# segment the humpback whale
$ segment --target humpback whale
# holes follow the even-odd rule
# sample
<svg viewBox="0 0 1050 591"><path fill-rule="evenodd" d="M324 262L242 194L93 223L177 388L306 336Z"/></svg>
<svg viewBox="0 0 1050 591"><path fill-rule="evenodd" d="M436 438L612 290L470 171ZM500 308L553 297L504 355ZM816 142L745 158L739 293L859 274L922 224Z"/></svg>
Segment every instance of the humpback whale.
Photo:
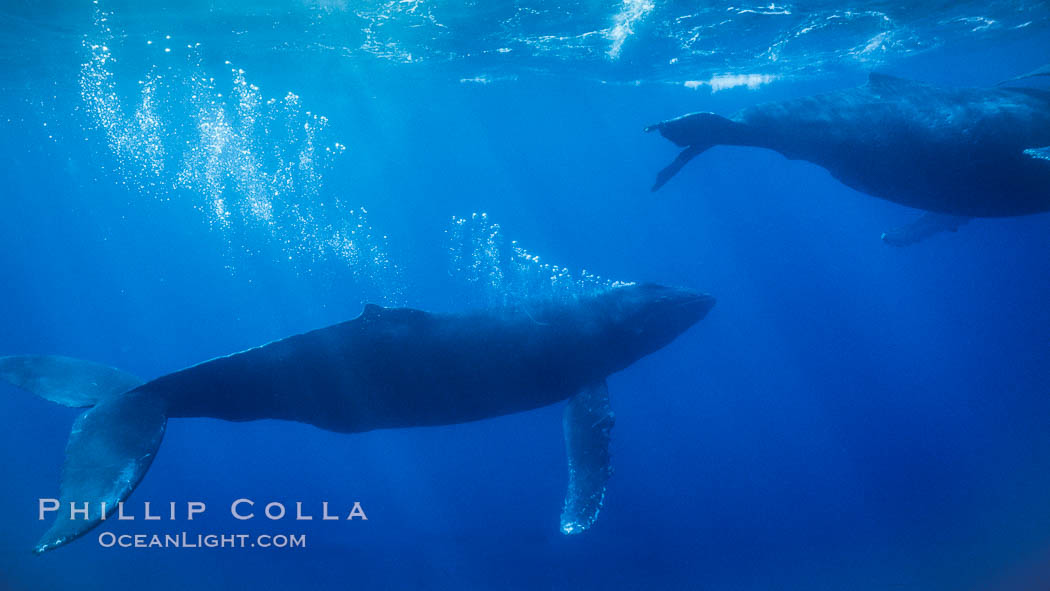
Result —
<svg viewBox="0 0 1050 591"><path fill-rule="evenodd" d="M884 242L905 246L942 231L953 231L972 218L1016 216L1050 211L1050 161L1046 151L1050 143L1050 92L1033 88L1011 87L947 89L873 72L864 86L812 96L751 106L728 118L711 113L692 113L647 127L683 148L678 157L658 174L652 190L657 191L689 161L716 144L769 148L791 159L805 160L820 166L845 185L870 195L925 211L919 220L882 234ZM1038 71L1021 78L1043 75Z"/></svg>
<svg viewBox="0 0 1050 591"><path fill-rule="evenodd" d="M508 311L457 315L432 313L408 308L385 308L369 303L358 318L211 360L146 382L117 369L86 361L50 355L20 355L0 358L0 379L64 406L88 408L75 421L67 446L59 497L62 508L87 503L88 513L72 518L69 511L61 511L33 551L38 554L63 545L88 532L118 507L143 478L159 447L169 418L211 417L231 421L278 419L306 423L334 432L355 433L377 429L456 424L530 410L567 400L563 421L569 471L568 489L561 517L561 532L574 535L595 524L610 473L608 444L613 420L605 378L666 345L709 313L715 299L694 291L651 284L631 284L522 312Z"/></svg>

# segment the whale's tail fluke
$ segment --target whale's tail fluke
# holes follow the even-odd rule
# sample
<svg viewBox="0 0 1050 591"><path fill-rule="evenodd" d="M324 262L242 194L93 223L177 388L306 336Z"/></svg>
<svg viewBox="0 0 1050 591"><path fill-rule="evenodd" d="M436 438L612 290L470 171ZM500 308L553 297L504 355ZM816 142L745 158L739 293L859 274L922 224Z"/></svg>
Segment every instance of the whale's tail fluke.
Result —
<svg viewBox="0 0 1050 591"><path fill-rule="evenodd" d="M143 384L141 379L117 369L89 361L53 355L19 355L0 358L0 379L52 402L70 407L91 407L106 398L127 392Z"/></svg>
<svg viewBox="0 0 1050 591"><path fill-rule="evenodd" d="M121 371L95 363L57 356L26 355L0 358L0 379L53 402L72 407L90 407L74 423L66 450L56 520L33 549L38 554L65 544L84 534L115 511L119 503L126 499L145 474L161 442L166 425L166 404L162 398L147 391L138 390L142 380Z"/></svg>

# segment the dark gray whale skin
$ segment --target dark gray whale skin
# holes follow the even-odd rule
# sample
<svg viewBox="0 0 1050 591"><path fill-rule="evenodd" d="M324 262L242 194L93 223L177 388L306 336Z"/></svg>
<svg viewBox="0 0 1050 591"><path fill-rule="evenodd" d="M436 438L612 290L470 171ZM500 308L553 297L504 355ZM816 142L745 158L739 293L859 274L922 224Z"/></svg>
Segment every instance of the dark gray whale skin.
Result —
<svg viewBox="0 0 1050 591"><path fill-rule="evenodd" d="M359 318L187 368L140 386L138 391L161 395L166 401L169 417L209 417L238 421L270 418L297 421L340 432L360 432L374 429L454 424L530 410L562 401L663 346L705 315L714 299L690 292L651 284L614 289L568 306L549 306L528 313L455 315L435 314L413 309L387 309L369 304Z"/></svg>
<svg viewBox="0 0 1050 591"><path fill-rule="evenodd" d="M948 89L873 73L865 86L786 101L762 104L745 109L727 119L711 113L693 113L649 127L685 149L676 161L661 172L652 190L657 190L694 157L715 144L771 148L789 158L809 161L826 169L843 184L870 195L926 211L962 217L995 217L1033 214L1050 210L1050 162L1027 151L1050 146L1050 92L1032 88L972 88Z"/></svg>
<svg viewBox="0 0 1050 591"><path fill-rule="evenodd" d="M33 551L39 554L65 544L85 534L118 508L145 475L160 445L169 418L209 417L233 421L276 419L302 422L337 432L360 432L374 429L454 424L525 411L569 399L563 418L569 467L569 488L562 514L562 531L567 534L583 532L596 522L610 473L608 446L613 419L605 378L666 345L708 313L715 299L693 291L650 284L629 285L534 309L476 314L435 314L408 308L389 309L371 305L356 319L192 366L145 383L119 370L83 360L43 355L0 356L0 379L61 405L89 408L75 421L67 447L56 519ZM68 509L73 504L88 506L88 514L74 517Z"/></svg>

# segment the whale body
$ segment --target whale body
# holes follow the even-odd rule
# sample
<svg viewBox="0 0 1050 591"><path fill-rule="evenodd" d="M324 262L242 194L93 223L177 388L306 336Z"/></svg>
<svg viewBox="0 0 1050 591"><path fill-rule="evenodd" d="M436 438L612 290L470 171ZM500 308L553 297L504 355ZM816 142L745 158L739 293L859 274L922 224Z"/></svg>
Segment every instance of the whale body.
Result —
<svg viewBox="0 0 1050 591"><path fill-rule="evenodd" d="M117 508L143 478L158 448L169 418L211 417L232 421L279 419L306 423L331 431L354 433L376 429L454 424L521 412L568 400L563 420L569 464L569 487L560 521L563 533L579 533L595 523L610 472L608 445L613 420L605 378L666 345L708 313L715 301L710 296L683 289L633 284L519 313L434 314L414 309L367 305L359 318L188 367L148 382L104 365L60 356L23 355L0 358L0 379L65 406L90 407L75 421L67 448L60 492L61 508L88 503L89 513L74 520L63 510L34 549L37 554L61 546L86 533Z"/></svg>
<svg viewBox="0 0 1050 591"><path fill-rule="evenodd" d="M684 148L676 160L658 174L653 190L658 190L690 160L714 145L733 145L769 148L791 159L805 160L820 166L845 185L870 195L929 212L914 224L886 233L883 238L891 244L906 245L943 230L953 230L971 218L1027 215L1050 210L1050 164L1046 150L1050 143L1050 92L1034 88L943 88L885 75L871 74L868 83L860 87L749 107L728 118L711 113L693 113L647 127Z"/></svg>

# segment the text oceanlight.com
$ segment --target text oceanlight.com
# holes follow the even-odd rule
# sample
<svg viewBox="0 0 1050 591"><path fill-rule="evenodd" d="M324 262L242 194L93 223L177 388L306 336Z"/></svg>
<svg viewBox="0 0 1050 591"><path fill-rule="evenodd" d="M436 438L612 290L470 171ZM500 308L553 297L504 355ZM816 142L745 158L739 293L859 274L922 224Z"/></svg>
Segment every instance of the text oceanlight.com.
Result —
<svg viewBox="0 0 1050 591"><path fill-rule="evenodd" d="M257 535L241 534L191 534L184 532L177 534L117 534L110 532L104 532L98 535L99 545L106 548L158 548L162 549L175 548L187 549L244 548L306 548L306 534L261 534Z"/></svg>

